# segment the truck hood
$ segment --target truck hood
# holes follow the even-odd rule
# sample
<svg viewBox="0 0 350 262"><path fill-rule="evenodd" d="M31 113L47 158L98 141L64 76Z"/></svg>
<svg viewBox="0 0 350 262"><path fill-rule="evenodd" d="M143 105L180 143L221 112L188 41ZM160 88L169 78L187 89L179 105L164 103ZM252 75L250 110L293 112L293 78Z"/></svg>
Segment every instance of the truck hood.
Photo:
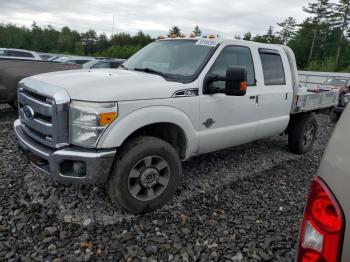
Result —
<svg viewBox="0 0 350 262"><path fill-rule="evenodd" d="M21 82L33 89L35 85L48 86L65 89L71 99L75 100L99 102L150 99L170 98L175 91L183 89L185 85L181 83L166 81L163 77L153 74L121 69L96 69L94 70L75 70L49 73L37 75L25 79Z"/></svg>

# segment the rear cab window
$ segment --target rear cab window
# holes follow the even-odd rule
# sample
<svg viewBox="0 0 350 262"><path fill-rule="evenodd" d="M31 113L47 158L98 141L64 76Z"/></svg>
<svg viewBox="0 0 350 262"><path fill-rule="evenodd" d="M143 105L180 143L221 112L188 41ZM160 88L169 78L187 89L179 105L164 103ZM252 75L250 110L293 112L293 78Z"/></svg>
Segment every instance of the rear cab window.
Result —
<svg viewBox="0 0 350 262"><path fill-rule="evenodd" d="M268 49L259 49L259 53L262 65L263 72L265 85L267 86L278 85L286 85L286 81L284 68L282 60L280 53L276 50Z"/></svg>

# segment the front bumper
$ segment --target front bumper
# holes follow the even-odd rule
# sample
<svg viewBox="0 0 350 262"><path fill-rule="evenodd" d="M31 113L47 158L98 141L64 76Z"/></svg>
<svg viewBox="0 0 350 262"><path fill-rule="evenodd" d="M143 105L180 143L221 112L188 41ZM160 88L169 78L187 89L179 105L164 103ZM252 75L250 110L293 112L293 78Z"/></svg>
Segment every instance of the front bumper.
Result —
<svg viewBox="0 0 350 262"><path fill-rule="evenodd" d="M55 180L64 183L95 184L102 184L106 182L110 173L116 153L116 150L89 150L76 147L67 147L63 149L55 150L49 147L43 145L34 140L23 131L20 120L16 120L14 124L14 128L16 135L20 152L27 158L27 160L39 169L49 175ZM83 167L80 171L84 172L77 172L74 167L75 163Z"/></svg>

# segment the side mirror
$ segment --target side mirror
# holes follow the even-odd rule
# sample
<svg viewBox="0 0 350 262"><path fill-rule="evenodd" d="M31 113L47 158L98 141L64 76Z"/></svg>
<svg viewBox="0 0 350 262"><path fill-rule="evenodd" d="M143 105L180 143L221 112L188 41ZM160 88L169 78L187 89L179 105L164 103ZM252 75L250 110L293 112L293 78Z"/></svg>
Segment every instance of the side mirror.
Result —
<svg viewBox="0 0 350 262"><path fill-rule="evenodd" d="M227 70L226 74L225 93L227 96L243 96L246 94L247 86L247 72L246 68L240 67L229 67Z"/></svg>

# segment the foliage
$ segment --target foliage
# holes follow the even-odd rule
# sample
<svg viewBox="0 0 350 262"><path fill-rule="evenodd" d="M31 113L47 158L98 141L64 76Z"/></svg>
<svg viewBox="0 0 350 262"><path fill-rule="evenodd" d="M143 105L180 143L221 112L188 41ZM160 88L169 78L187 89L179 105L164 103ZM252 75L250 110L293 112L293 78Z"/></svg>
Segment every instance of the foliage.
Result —
<svg viewBox="0 0 350 262"><path fill-rule="evenodd" d="M302 9L310 16L298 24L292 16L277 24L277 31L271 25L265 34L253 35L250 31L242 35L235 34L234 38L257 42L287 45L292 48L296 56L298 68L303 69L323 71L345 71L350 72L350 0L312 0ZM40 27L34 22L30 28L17 26L12 24L0 24L0 47L6 47L27 49L44 52L113 57L127 58L154 40L148 35L140 31L135 35L124 33L114 34L111 38L103 33L99 34L92 29L81 33L66 26L58 30L49 25L45 27ZM169 37L176 36L181 38L182 34L178 26L172 26L168 33ZM198 36L202 35L202 31L197 24L191 32Z"/></svg>
<svg viewBox="0 0 350 262"><path fill-rule="evenodd" d="M254 40L252 41L263 43L278 44L282 44L282 42L278 35L274 34L272 25L270 26L266 34L262 35L257 35L251 39Z"/></svg>
<svg viewBox="0 0 350 262"><path fill-rule="evenodd" d="M265 43L285 44L292 48L296 56L298 68L303 69L319 71L337 71L350 72L350 0L337 0L337 2L326 0L318 0L309 4L302 9L310 15L302 23L297 24L295 18L289 17L282 22L278 23L280 30L276 32L273 31L273 27L269 27L268 32L263 35L258 35L252 36L250 32L245 34L243 40L250 40Z"/></svg>
<svg viewBox="0 0 350 262"><path fill-rule="evenodd" d="M174 26L169 30L168 35L168 37L174 37L172 36L179 37L181 36L181 31L179 27L175 26Z"/></svg>
<svg viewBox="0 0 350 262"><path fill-rule="evenodd" d="M202 34L202 32L199 26L197 25L196 25L193 31L193 34L196 36L201 36Z"/></svg>
<svg viewBox="0 0 350 262"><path fill-rule="evenodd" d="M309 63L305 69L308 71L313 71L328 72L332 72L336 70L336 65L334 57L328 57L328 58L321 60L313 60Z"/></svg>
<svg viewBox="0 0 350 262"><path fill-rule="evenodd" d="M248 32L243 35L243 40L249 41L252 40L252 36L251 32Z"/></svg>
<svg viewBox="0 0 350 262"><path fill-rule="evenodd" d="M283 44L287 44L289 41L295 37L296 31L297 21L292 17L288 17L286 20L280 23L277 23L277 24L281 29L282 30L278 32L278 35L280 39Z"/></svg>
<svg viewBox="0 0 350 262"><path fill-rule="evenodd" d="M98 35L93 29L80 33L65 26L59 31L50 26L44 27L40 27L34 22L30 29L25 27L21 27L11 24L0 24L0 47L7 47L34 50L40 52L57 53L81 55L87 55L104 56L122 58L128 58L144 46L153 41L153 39L149 36L140 31L134 36L125 33L115 34L112 39L108 38L104 33Z"/></svg>

